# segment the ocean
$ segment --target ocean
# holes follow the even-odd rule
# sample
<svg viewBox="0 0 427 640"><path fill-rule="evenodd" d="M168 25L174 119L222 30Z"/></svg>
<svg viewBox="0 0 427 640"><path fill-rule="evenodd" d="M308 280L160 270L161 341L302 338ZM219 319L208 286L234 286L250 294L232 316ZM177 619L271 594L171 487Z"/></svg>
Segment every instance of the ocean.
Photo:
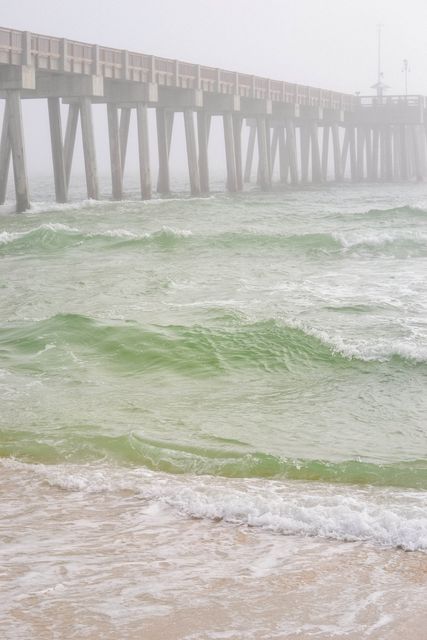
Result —
<svg viewBox="0 0 427 640"><path fill-rule="evenodd" d="M47 201L45 181L37 181L30 212L14 215L9 205L0 208L0 490L3 498L0 525L0 616L3 638L134 638L194 640L296 638L427 638L427 185L334 185L260 193L256 188L236 196L215 192L207 198L190 198L180 189L170 198L139 202L135 185L124 202L84 201L82 182L66 206Z"/></svg>

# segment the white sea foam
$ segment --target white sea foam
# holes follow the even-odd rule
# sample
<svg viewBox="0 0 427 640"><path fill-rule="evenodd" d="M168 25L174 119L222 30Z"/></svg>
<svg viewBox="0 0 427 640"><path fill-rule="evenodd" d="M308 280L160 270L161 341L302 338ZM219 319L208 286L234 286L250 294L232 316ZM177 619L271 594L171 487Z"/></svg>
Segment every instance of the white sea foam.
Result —
<svg viewBox="0 0 427 640"><path fill-rule="evenodd" d="M402 548L408 550L427 550L427 508L426 493L421 491L358 487L259 479L228 479L187 475L183 477L153 472L144 469L132 470L90 467L29 465L11 460L1 460L2 465L35 476L53 486L64 490L88 493L132 491L141 499L162 503L182 515L230 523L241 526L257 527L280 534L318 537L347 541L367 541L381 546Z"/></svg>
<svg viewBox="0 0 427 640"><path fill-rule="evenodd" d="M316 338L333 351L340 354L349 359L358 359L364 361L388 361L395 357L400 357L418 363L427 362L427 344L421 342L419 336L406 339L392 339L382 338L375 340L361 340L354 339L350 342L343 337L336 335L332 336L327 332L307 325L307 323L294 319L286 319L284 322L286 326L304 331L303 332Z"/></svg>
<svg viewBox="0 0 427 640"><path fill-rule="evenodd" d="M0 233L0 244L7 244L16 240L30 235L38 231L66 232L71 234L80 233L78 229L65 224L59 223L45 223L32 228L25 231L19 232L10 232L4 231Z"/></svg>
<svg viewBox="0 0 427 640"><path fill-rule="evenodd" d="M376 247L385 246L397 242L401 242L410 241L422 244L427 243L427 234L418 230L402 229L393 229L395 230L383 231L345 233L333 233L332 237L346 249L349 249L360 246L367 246Z"/></svg>
<svg viewBox="0 0 427 640"><path fill-rule="evenodd" d="M94 233L89 235L94 236L101 235L103 236L117 238L131 239L139 237L138 235L128 230L124 229L109 229L99 234Z"/></svg>

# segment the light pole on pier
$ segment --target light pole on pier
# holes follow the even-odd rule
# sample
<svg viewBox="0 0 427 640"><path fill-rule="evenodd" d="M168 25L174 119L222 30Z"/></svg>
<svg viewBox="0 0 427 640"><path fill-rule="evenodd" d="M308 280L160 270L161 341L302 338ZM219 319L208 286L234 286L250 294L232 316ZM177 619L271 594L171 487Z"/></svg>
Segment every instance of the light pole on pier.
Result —
<svg viewBox="0 0 427 640"><path fill-rule="evenodd" d="M377 56L377 82L370 88L376 89L378 99L383 97L384 90L388 88L383 82L383 73L381 69L381 54L382 36L382 32L383 24L379 23L377 26L378 41Z"/></svg>
<svg viewBox="0 0 427 640"><path fill-rule="evenodd" d="M404 59L403 62L402 71L405 75L405 96L409 95L408 94L408 72L410 72L410 70L409 63L407 59Z"/></svg>

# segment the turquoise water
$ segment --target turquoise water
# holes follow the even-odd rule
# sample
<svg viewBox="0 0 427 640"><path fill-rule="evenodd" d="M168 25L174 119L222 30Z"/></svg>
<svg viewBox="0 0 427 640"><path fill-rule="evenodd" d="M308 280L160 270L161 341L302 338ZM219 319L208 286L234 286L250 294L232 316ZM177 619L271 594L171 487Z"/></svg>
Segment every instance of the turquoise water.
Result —
<svg viewBox="0 0 427 640"><path fill-rule="evenodd" d="M114 470L145 469L192 481L198 476L233 478L287 481L333 485L427 490L427 283L427 189L421 185L384 187L379 185L265 193L254 191L235 197L217 194L205 199L175 198L145 202L78 202L62 206L36 200L32 211L20 216L4 212L0 218L1 309L0 314L1 399L0 456L38 465L103 465ZM424 523L413 546L422 548L427 537Z"/></svg>

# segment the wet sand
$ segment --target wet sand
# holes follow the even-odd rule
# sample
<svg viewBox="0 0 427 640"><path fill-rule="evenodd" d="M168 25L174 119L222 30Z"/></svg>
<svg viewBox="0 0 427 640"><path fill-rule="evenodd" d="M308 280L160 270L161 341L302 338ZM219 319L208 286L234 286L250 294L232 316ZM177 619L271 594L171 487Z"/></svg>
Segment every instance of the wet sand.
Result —
<svg viewBox="0 0 427 640"><path fill-rule="evenodd" d="M191 518L176 512L167 505L141 498L129 491L87 493L61 489L31 476L31 472L0 467L0 490L2 495L3 513L0 525L1 553L0 592L0 617L2 621L2 636L5 640L65 638L170 640L304 638L365 638L395 640L405 637L417 640L426 639L427 553L377 547L365 542L348 543L300 536L288 536L250 527L209 520Z"/></svg>

